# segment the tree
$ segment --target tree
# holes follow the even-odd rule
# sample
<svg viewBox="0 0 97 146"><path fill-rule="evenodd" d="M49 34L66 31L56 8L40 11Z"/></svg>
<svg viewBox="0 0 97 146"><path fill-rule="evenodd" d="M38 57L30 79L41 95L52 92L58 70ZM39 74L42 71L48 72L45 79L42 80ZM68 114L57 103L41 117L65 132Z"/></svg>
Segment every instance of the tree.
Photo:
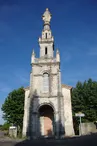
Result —
<svg viewBox="0 0 97 146"><path fill-rule="evenodd" d="M2 130L2 125L0 123L0 130Z"/></svg>
<svg viewBox="0 0 97 146"><path fill-rule="evenodd" d="M6 122L12 124L13 124L20 127L21 130L22 128L23 122L24 106L24 101L25 93L23 87L20 88L16 90L14 90L8 94L7 98L5 100L4 105L3 103L1 110L2 108L3 113L3 117Z"/></svg>
<svg viewBox="0 0 97 146"><path fill-rule="evenodd" d="M10 124L6 122L2 125L1 130L8 130L10 125Z"/></svg>
<svg viewBox="0 0 97 146"><path fill-rule="evenodd" d="M86 117L82 118L83 122L93 122L97 121L97 83L96 81L92 81L92 79L87 80L89 81L79 82L75 85L77 86L72 90L72 104L73 112L73 116L75 116L75 113L80 112L82 112L86 115L84 116ZM78 124L78 121L77 122Z"/></svg>

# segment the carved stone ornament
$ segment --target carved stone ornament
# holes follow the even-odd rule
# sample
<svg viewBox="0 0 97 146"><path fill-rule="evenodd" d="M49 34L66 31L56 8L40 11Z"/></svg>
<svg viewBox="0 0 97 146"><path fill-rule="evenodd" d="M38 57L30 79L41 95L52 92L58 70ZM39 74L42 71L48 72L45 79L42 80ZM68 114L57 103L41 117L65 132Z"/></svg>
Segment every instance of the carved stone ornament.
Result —
<svg viewBox="0 0 97 146"><path fill-rule="evenodd" d="M51 14L48 9L47 7L46 10L43 15L42 18L44 22L44 24L50 23L51 18Z"/></svg>

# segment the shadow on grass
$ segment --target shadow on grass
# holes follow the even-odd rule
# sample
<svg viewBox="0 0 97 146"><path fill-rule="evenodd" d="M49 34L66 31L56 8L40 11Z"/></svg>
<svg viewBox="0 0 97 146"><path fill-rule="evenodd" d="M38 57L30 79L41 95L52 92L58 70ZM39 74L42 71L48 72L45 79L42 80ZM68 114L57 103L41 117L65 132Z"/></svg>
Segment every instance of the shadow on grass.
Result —
<svg viewBox="0 0 97 146"><path fill-rule="evenodd" d="M61 139L45 139L31 140L25 140L14 145L17 146L46 146L44 145L53 146L97 146L97 134L93 134L91 135L84 136L78 137L67 138Z"/></svg>

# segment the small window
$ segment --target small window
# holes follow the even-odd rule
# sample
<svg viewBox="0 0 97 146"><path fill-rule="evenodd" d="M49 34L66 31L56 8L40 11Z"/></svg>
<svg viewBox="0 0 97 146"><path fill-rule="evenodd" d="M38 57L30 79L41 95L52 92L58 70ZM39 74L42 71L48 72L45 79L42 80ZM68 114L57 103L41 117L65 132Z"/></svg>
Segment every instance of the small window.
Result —
<svg viewBox="0 0 97 146"><path fill-rule="evenodd" d="M46 36L46 40L47 38L47 33L45 34Z"/></svg>
<svg viewBox="0 0 97 146"><path fill-rule="evenodd" d="M53 45L53 52L54 50L54 43Z"/></svg>
<svg viewBox="0 0 97 146"><path fill-rule="evenodd" d="M47 55L47 47L45 47L45 55Z"/></svg>

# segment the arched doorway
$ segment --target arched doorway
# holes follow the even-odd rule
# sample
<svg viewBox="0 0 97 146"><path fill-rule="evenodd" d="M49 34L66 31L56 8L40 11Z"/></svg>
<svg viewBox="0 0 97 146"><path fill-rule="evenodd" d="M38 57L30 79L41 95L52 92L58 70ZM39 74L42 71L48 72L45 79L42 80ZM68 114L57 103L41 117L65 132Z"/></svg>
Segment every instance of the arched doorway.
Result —
<svg viewBox="0 0 97 146"><path fill-rule="evenodd" d="M54 134L54 124L55 126L54 121L54 112L53 108L49 105L42 105L39 109L39 119L40 125L39 123L40 127L39 125L40 131L41 136L48 137L52 137Z"/></svg>

